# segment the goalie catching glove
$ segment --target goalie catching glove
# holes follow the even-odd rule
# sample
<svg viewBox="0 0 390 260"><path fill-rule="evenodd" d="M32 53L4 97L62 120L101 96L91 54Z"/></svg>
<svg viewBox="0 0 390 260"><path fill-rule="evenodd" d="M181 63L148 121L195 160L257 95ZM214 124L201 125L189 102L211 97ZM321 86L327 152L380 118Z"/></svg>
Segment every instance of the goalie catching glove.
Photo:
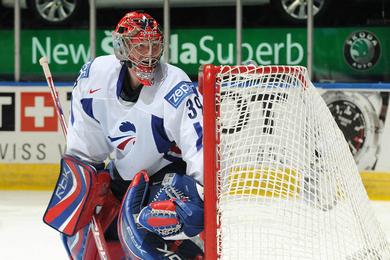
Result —
<svg viewBox="0 0 390 260"><path fill-rule="evenodd" d="M195 243L190 240L183 240L167 241L164 239L179 239L181 236L186 238L196 235L203 230L203 204L202 195L198 195L198 190L202 192L202 187L198 184L189 176L176 174L166 174L161 184L155 186L149 187L149 178L146 171L142 171L135 175L129 188L124 198L119 216L118 228L118 232L122 245L128 257L138 259L200 259L204 253ZM145 207L148 195L153 198L150 203ZM154 194L153 190L157 190Z"/></svg>
<svg viewBox="0 0 390 260"><path fill-rule="evenodd" d="M142 209L138 217L138 222L149 231L155 233L166 240L170 240L187 239L200 233L203 229L203 187L191 177L186 175L182 175L177 173L167 173L164 178L161 184L157 186L157 194L150 193L149 197L153 200L147 206Z"/></svg>

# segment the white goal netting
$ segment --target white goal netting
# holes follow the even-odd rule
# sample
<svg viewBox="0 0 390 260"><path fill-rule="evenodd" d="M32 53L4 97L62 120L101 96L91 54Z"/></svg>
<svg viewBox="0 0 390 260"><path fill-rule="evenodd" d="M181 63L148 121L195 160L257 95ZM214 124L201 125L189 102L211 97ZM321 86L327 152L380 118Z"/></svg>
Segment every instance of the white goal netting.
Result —
<svg viewBox="0 0 390 260"><path fill-rule="evenodd" d="M374 215L355 163L344 137L323 100L308 78L306 69L302 67L274 66L260 68L250 67L234 67L222 66L216 80L217 90L217 133L219 137L218 154L219 169L218 176L218 238L218 255L223 259L309 259L386 260L390 259L390 247Z"/></svg>

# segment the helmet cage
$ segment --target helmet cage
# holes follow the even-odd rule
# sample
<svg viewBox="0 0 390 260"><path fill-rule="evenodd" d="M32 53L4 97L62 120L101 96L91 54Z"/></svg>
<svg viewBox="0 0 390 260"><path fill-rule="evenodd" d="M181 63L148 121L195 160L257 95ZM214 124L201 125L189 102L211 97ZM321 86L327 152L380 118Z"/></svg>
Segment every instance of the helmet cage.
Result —
<svg viewBox="0 0 390 260"><path fill-rule="evenodd" d="M147 84L145 85L151 85L153 78L153 72L158 64L163 52L163 37L162 32L156 21L147 14L134 12L126 15L117 26L116 30L112 33L114 53L119 60L131 65L134 70L141 81L145 80Z"/></svg>
<svg viewBox="0 0 390 260"><path fill-rule="evenodd" d="M141 66L155 68L162 55L163 47L162 38L152 39L146 39L144 40L137 37L128 36L114 32L113 35L113 40L114 50L116 57L120 60L129 60L135 66Z"/></svg>

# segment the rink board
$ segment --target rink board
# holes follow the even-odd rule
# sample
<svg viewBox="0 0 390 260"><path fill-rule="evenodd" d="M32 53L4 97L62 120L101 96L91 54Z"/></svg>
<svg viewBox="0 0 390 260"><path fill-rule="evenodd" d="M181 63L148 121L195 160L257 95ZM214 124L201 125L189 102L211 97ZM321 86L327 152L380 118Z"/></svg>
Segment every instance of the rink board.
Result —
<svg viewBox="0 0 390 260"><path fill-rule="evenodd" d="M51 190L53 189L59 174L60 167L59 164L0 164L0 190Z"/></svg>
<svg viewBox="0 0 390 260"><path fill-rule="evenodd" d="M0 164L0 190L52 190L56 182L59 172L59 164ZM390 172L361 172L362 181L367 191L368 195L371 200L390 200Z"/></svg>

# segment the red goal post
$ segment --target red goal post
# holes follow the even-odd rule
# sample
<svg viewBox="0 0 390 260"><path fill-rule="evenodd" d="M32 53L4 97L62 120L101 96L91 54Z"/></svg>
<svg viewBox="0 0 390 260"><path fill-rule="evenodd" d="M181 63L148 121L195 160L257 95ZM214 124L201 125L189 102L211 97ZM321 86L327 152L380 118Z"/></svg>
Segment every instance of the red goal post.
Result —
<svg viewBox="0 0 390 260"><path fill-rule="evenodd" d="M346 141L321 97L309 79L306 68L299 66L225 66L203 65L199 72L199 90L203 94L204 116L204 145L205 259L285 259L357 259L390 259L390 247L370 207L369 201Z"/></svg>
<svg viewBox="0 0 390 260"><path fill-rule="evenodd" d="M200 92L209 91L209 95L203 95L204 116L204 120L203 124L204 130L203 136L204 140L214 140L214 142L204 142L203 146L204 152L204 158L209 158L204 160L204 173L211 173L209 174L204 174L204 186L208 188L204 195L204 205L205 209L204 218L205 229L204 231L205 259L217 259L217 217L216 204L217 200L216 177L217 165L215 164L216 160L216 145L217 139L216 132L215 109L216 103L215 96L216 90L215 86L216 76L220 68L212 65L206 65L200 67L198 82Z"/></svg>

